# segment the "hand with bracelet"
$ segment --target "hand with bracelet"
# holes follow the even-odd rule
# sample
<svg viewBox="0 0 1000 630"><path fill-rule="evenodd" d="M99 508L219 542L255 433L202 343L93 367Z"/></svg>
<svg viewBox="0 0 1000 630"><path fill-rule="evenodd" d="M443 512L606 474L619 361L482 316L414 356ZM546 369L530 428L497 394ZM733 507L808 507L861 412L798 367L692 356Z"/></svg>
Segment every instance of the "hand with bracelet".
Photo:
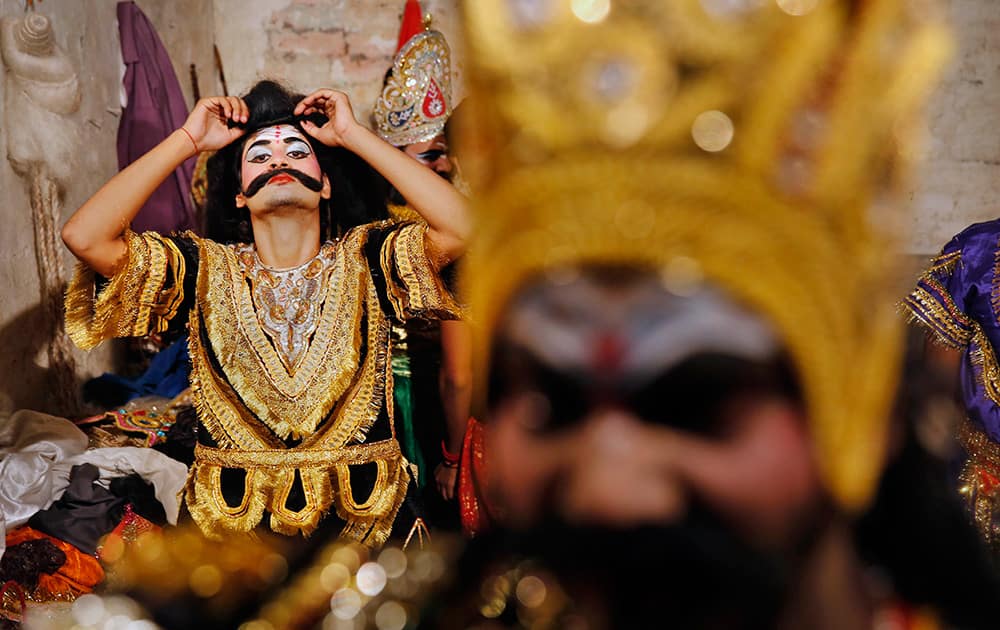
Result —
<svg viewBox="0 0 1000 630"><path fill-rule="evenodd" d="M198 101L180 130L186 135L193 147L195 154L205 151L217 150L231 143L244 134L245 130L242 125L248 120L249 111L245 102L239 97L223 97L207 97Z"/></svg>
<svg viewBox="0 0 1000 630"><path fill-rule="evenodd" d="M441 445L442 457L442 461L435 469L434 476L437 487L443 498L447 500L451 500L455 498L455 491L457 482L460 459L460 453L454 453L449 451L444 440L442 440Z"/></svg>

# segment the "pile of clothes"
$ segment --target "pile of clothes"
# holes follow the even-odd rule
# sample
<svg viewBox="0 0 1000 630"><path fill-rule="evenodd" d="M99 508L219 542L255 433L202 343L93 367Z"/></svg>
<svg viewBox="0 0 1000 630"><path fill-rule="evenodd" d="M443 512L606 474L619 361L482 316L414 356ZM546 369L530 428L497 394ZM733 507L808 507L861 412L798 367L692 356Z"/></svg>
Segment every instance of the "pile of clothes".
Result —
<svg viewBox="0 0 1000 630"><path fill-rule="evenodd" d="M108 548L118 553L143 533L176 524L194 442L195 414L186 390L171 399L158 396L140 396L102 414L73 421L29 410L0 412L0 627L15 627L27 606L34 603L67 602L91 591L105 580L104 566Z"/></svg>

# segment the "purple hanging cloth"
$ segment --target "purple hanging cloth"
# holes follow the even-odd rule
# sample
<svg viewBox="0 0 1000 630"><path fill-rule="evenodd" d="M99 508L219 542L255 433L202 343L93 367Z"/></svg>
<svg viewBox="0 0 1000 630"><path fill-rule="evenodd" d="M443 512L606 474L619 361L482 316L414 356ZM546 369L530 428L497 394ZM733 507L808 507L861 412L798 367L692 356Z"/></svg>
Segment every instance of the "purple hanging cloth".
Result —
<svg viewBox="0 0 1000 630"><path fill-rule="evenodd" d="M127 97L127 105L123 111L118 131L117 142L119 169L123 169L154 147L185 122L189 112L178 80L167 52L151 23L139 7L133 1L121 1L117 6L122 55L126 68L123 82ZM132 222L132 229L137 232L152 230L163 233L196 228L194 209L190 193L191 182L196 160L192 158L183 163L166 181L157 188Z"/></svg>

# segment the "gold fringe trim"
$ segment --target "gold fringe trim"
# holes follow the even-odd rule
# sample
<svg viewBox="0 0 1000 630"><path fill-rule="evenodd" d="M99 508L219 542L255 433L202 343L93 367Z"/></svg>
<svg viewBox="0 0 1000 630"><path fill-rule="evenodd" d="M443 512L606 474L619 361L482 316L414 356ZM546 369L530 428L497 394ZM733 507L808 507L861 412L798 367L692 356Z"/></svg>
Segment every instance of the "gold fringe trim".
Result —
<svg viewBox="0 0 1000 630"><path fill-rule="evenodd" d="M964 348L973 337L975 322L969 318L959 309L943 286L929 272L922 277L921 281L933 287L939 294L935 295L918 285L903 302L902 306L909 314L908 321L920 324L933 333L936 340L947 347Z"/></svg>
<svg viewBox="0 0 1000 630"><path fill-rule="evenodd" d="M933 274L945 274L950 275L961 261L961 249L944 254L938 255L932 259L928 268L924 275Z"/></svg>
<svg viewBox="0 0 1000 630"><path fill-rule="evenodd" d="M261 468L269 469L277 467L295 469L311 467L329 467L335 464L356 465L369 463L379 459L388 459L400 456L401 452L398 443L393 440L384 440L379 442L346 446L341 448L290 449L274 449L242 450L213 448L199 444L195 449L195 463L232 468L250 469Z"/></svg>
<svg viewBox="0 0 1000 630"><path fill-rule="evenodd" d="M970 420L966 418L960 424L958 431L958 440L971 459L1000 471L1000 445L988 436L984 431L979 428Z"/></svg>
<svg viewBox="0 0 1000 630"><path fill-rule="evenodd" d="M993 545L1000 544L1000 486L992 480L1000 481L1000 446L969 420L965 419L959 426L958 439L968 456L959 478L960 482L959 492L965 499L975 525L987 542Z"/></svg>
<svg viewBox="0 0 1000 630"><path fill-rule="evenodd" d="M372 541L382 544L387 537L406 492L406 479L402 457L396 440L387 440L370 444L354 445L341 449L263 449L252 451L217 449L198 445L187 487L186 502L192 517L207 536L218 539L230 534L251 532L261 521L265 511L270 512L269 524L272 530L285 535L311 534L333 505L340 517L347 522L344 529L350 538L359 542ZM378 475L369 499L362 504L355 502L351 490L349 465L371 464L378 466ZM246 473L243 498L238 506L230 506L224 499L221 488L222 468L244 469ZM298 511L287 509L286 503L294 483L296 470L300 476L306 504Z"/></svg>
<svg viewBox="0 0 1000 630"><path fill-rule="evenodd" d="M192 395L199 419L218 445L223 448L282 448L282 442L267 427L262 425L242 403L230 384L214 370L207 351L201 342L200 306L189 322L189 352L192 367L191 376Z"/></svg>
<svg viewBox="0 0 1000 630"><path fill-rule="evenodd" d="M387 296L398 318L402 319L405 317L406 309L405 291L398 288L391 274L391 270L394 268L393 261L393 257L396 247L396 241L400 232L396 230L387 235L383 244L380 254L380 262L383 269L386 282Z"/></svg>
<svg viewBox="0 0 1000 630"><path fill-rule="evenodd" d="M256 485L257 472L247 471L245 479L245 492L240 505L231 508L225 500L221 491L221 467L200 466L196 463L191 469L185 493L185 503L193 519L205 535L211 539L220 540L230 533L249 533L261 521L266 505L266 499L263 494L251 491Z"/></svg>
<svg viewBox="0 0 1000 630"><path fill-rule="evenodd" d="M992 311L996 322L1000 325L1000 238L994 251L994 257L993 276L991 282L991 301Z"/></svg>
<svg viewBox="0 0 1000 630"><path fill-rule="evenodd" d="M978 374L987 396L995 404L1000 405L1000 369L994 349L982 328L978 323L974 323L974 333L971 340L969 353L972 364L978 368Z"/></svg>
<svg viewBox="0 0 1000 630"><path fill-rule="evenodd" d="M392 249L392 259L402 284L398 287L389 282L390 292L396 295L394 303L400 316L404 318L431 315L443 319L454 319L460 317L461 309L450 293L444 286L437 271L437 261L432 259L434 252L429 249L426 239L427 224L418 223L405 225L397 230L395 238L387 241L385 247ZM383 250L383 265L386 278L393 278L385 262L390 258Z"/></svg>
<svg viewBox="0 0 1000 630"><path fill-rule="evenodd" d="M86 265L78 264L65 296L66 330L73 342L82 349L91 349L109 338L142 336L164 331L183 301L184 259L172 242L152 232L141 234L125 231L126 252L109 282L98 294L96 286L97 274ZM168 272L172 273L173 285L165 288Z"/></svg>
<svg viewBox="0 0 1000 630"><path fill-rule="evenodd" d="M933 274L953 270L960 260L960 252L954 252L934 259L930 269L922 275L920 281L932 287L936 294L930 292L918 285L901 305L909 312L908 320L923 326L932 333L932 339L945 346L956 349L969 348L969 358L975 368L988 398L1000 406L1000 366L994 349L982 326L960 310L944 287ZM994 279L993 300L995 305L998 296L997 275L1000 267L996 267ZM1000 247L998 247L996 259L1000 265Z"/></svg>
<svg viewBox="0 0 1000 630"><path fill-rule="evenodd" d="M366 517L356 516L344 507L342 502L336 502L337 514L348 523L340 534L341 538L359 543L371 548L376 548L382 546L388 538L392 530L398 511L406 496L408 487L409 479L404 460L400 458L395 464L389 464L395 471L389 470L395 480L395 485L386 488L382 495L393 495L385 498L385 504L390 506L388 512L381 516L376 516L373 511L372 516Z"/></svg>
<svg viewBox="0 0 1000 630"><path fill-rule="evenodd" d="M294 535L300 532L304 535L309 535L315 530L321 520L327 513L334 499L332 483L328 471L309 468L299 470L306 505L298 511L289 510L286 506L287 499L294 484L294 470L283 470L275 472L274 497L270 504L271 512L269 523L272 530L283 535Z"/></svg>

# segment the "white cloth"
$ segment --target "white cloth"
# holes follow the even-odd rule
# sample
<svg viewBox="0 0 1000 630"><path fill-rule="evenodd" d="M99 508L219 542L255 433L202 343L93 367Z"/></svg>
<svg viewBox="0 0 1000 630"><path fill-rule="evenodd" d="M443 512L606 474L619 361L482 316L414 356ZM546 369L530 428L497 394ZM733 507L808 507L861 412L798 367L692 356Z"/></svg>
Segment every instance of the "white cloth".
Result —
<svg viewBox="0 0 1000 630"><path fill-rule="evenodd" d="M78 427L68 420L29 410L20 410L8 416L0 415L0 558L5 550L6 529L23 525L37 512L47 508L62 495L69 484L70 472L73 466L90 462L100 470L100 484L107 487L111 479L135 473L154 486L154 495L163 506L168 523L176 524L180 506L179 496L185 485L187 466L153 449L133 447L87 449L88 438Z"/></svg>
<svg viewBox="0 0 1000 630"><path fill-rule="evenodd" d="M50 506L64 491L68 484L68 468L65 475L55 469L56 464L84 452L88 443L86 435L69 420L27 410L21 410L5 417L0 415L0 558L4 552L7 526L13 528L25 524L33 514Z"/></svg>

